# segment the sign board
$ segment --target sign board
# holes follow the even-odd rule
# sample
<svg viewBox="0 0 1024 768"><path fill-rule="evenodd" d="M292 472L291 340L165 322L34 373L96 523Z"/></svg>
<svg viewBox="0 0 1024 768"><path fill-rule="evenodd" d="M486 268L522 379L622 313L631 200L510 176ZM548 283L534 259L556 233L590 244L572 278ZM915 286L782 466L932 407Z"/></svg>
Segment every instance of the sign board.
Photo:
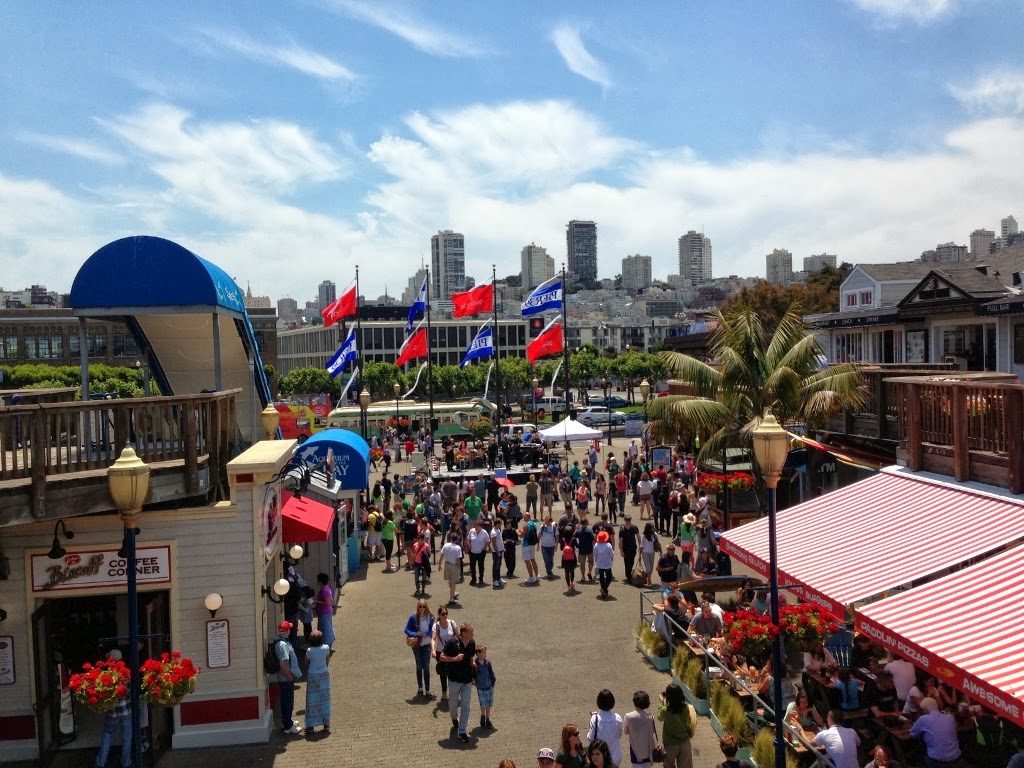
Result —
<svg viewBox="0 0 1024 768"><path fill-rule="evenodd" d="M667 467L671 467L672 463L672 450L670 447L662 446L652 448L652 464L655 468L660 465Z"/></svg>
<svg viewBox="0 0 1024 768"><path fill-rule="evenodd" d="M13 636L0 636L0 685L11 685L16 682L14 648Z"/></svg>
<svg viewBox="0 0 1024 768"><path fill-rule="evenodd" d="M127 583L127 560L117 555L118 549L113 546L107 549L70 552L55 561L44 554L32 554L31 559L32 591L45 593L71 590L113 587L125 587ZM171 582L170 546L137 548L136 559L137 584L146 584L167 583Z"/></svg>
<svg viewBox="0 0 1024 768"><path fill-rule="evenodd" d="M625 426L625 437L638 437L643 435L644 419L643 413L632 413L627 414Z"/></svg>
<svg viewBox="0 0 1024 768"><path fill-rule="evenodd" d="M269 562L274 556L280 543L282 525L280 497L276 485L269 484L263 486L261 504L262 538L264 545L265 561Z"/></svg>
<svg viewBox="0 0 1024 768"><path fill-rule="evenodd" d="M207 669L230 667L230 633L228 620L211 620L206 622Z"/></svg>

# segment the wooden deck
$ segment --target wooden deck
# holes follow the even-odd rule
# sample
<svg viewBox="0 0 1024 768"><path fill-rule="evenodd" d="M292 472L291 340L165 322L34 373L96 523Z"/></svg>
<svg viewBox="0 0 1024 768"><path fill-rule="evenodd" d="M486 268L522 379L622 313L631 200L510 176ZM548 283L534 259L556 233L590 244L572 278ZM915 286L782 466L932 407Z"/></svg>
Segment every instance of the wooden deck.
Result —
<svg viewBox="0 0 1024 768"><path fill-rule="evenodd" d="M140 457L152 467L153 477L150 503L169 502L197 497L227 496L226 463L237 453L236 390L208 394L64 403L41 403L0 407L0 526L42 519L112 510L106 487L106 471L129 441Z"/></svg>

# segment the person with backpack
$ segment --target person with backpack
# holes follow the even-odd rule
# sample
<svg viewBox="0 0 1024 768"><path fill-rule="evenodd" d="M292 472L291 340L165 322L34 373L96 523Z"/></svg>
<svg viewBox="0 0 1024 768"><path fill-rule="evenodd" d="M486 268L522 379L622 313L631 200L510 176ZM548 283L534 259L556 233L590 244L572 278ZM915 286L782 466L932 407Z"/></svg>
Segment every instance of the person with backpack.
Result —
<svg viewBox="0 0 1024 768"><path fill-rule="evenodd" d="M415 561L413 555L413 549L418 540L418 530L419 526L418 519L415 512L411 509L406 511L401 521L400 533L402 541L402 546L405 551L407 562L405 568L406 571L412 571Z"/></svg>
<svg viewBox="0 0 1024 768"><path fill-rule="evenodd" d="M414 571L415 597L426 597L426 586L429 582L429 577L432 567L431 547L429 531L425 530L419 534L418 539L413 545L410 557Z"/></svg>
<svg viewBox="0 0 1024 768"><path fill-rule="evenodd" d="M567 527L562 529L560 540L562 555L561 565L564 570L567 589L566 594L571 595L576 593L575 584L575 574L577 563L577 556L574 541L574 531Z"/></svg>
<svg viewBox="0 0 1024 768"><path fill-rule="evenodd" d="M668 768L692 768L692 750L690 741L696 729L696 713L693 707L686 702L681 688L674 683L667 686L662 694L657 716L658 720L663 723L662 738L665 754L664 765Z"/></svg>
<svg viewBox="0 0 1024 768"><path fill-rule="evenodd" d="M553 573L554 563L554 557L558 542L558 531L553 522L552 518L549 513L539 531L539 541L546 571L546 577L549 581L558 577Z"/></svg>
<svg viewBox="0 0 1024 768"><path fill-rule="evenodd" d="M523 517L524 523L520 531L522 556L528 575L527 579L522 583L526 585L539 584L539 578L536 557L537 546L539 542L539 535L536 522L532 520L531 512L525 512Z"/></svg>
<svg viewBox="0 0 1024 768"><path fill-rule="evenodd" d="M565 508L566 514L571 513L573 505L575 485L571 476L567 474L561 477L558 481L558 487L560 498Z"/></svg>
<svg viewBox="0 0 1024 768"><path fill-rule="evenodd" d="M383 528L384 517L382 512L378 508L371 506L367 518L367 536L368 562L377 562L381 559L382 545L381 533ZM389 497L389 492L387 490L385 498Z"/></svg>
<svg viewBox="0 0 1024 768"><path fill-rule="evenodd" d="M274 644L274 653L278 662L277 668L279 691L279 701L282 726L282 730L285 734L292 735L302 734L302 730L293 719L295 682L301 675L298 656L292 644L289 640L289 634L293 628L292 622L282 621L278 627L278 634Z"/></svg>

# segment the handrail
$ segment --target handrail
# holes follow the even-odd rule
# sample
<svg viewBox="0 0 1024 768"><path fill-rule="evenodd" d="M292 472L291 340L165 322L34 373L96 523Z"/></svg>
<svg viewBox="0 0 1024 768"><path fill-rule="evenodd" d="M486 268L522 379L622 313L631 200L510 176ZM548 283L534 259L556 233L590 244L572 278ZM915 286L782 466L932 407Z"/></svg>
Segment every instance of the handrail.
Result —
<svg viewBox="0 0 1024 768"><path fill-rule="evenodd" d="M740 688L751 696L754 706L753 728L756 736L758 729L757 709L759 704L764 711L766 720L774 726L774 709L742 680L734 675L717 655L710 646L704 645L699 638L688 631L688 627L683 627L671 617L663 616L670 628L668 642L674 656L675 644L672 628L678 629L685 637L688 643L701 649L703 654L704 675L710 689L712 681L709 675L711 666L709 662L712 658L719 663L714 667L721 673L725 673L735 687ZM788 723L784 723L784 727L792 738L800 742L818 762L830 768L835 768L834 764L828 756L818 751L815 745L807 740L799 730L794 728ZM662 595L661 590L641 590L641 619L646 620L647 616L652 616L654 601L650 596L654 594ZM646 613L643 609L645 600L651 603L651 611Z"/></svg>

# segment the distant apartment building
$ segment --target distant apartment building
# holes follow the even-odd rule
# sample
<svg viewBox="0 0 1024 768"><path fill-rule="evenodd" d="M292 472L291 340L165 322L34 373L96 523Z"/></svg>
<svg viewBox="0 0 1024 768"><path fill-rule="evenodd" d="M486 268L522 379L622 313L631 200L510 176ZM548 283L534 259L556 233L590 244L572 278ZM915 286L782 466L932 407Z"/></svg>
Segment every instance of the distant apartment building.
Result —
<svg viewBox="0 0 1024 768"><path fill-rule="evenodd" d="M321 310L325 308L337 299L336 286L334 282L329 280L325 280L318 285L318 305Z"/></svg>
<svg viewBox="0 0 1024 768"><path fill-rule="evenodd" d="M823 253L809 256L803 258L803 272L808 274L819 271L826 267L837 268L837 256L832 254Z"/></svg>
<svg viewBox="0 0 1024 768"><path fill-rule="evenodd" d="M938 244L934 250L936 263L956 263L968 260L968 247L964 245L959 245L953 242L949 242Z"/></svg>
<svg viewBox="0 0 1024 768"><path fill-rule="evenodd" d="M416 299L427 273L426 268L421 267L409 279L401 298L401 303L409 307Z"/></svg>
<svg viewBox="0 0 1024 768"><path fill-rule="evenodd" d="M1000 231L1001 235L999 241L998 248L1002 249L1008 247L1018 241L1019 230L1017 221L1014 216L1010 215L1000 220Z"/></svg>
<svg viewBox="0 0 1024 768"><path fill-rule="evenodd" d="M710 239L703 234L691 230L678 239L679 274L692 285L697 285L709 281L712 277L712 245Z"/></svg>
<svg viewBox="0 0 1024 768"><path fill-rule="evenodd" d="M995 234L993 230L977 229L970 233L970 256L972 260L977 260L989 255L992 251L995 240Z"/></svg>
<svg viewBox="0 0 1024 768"><path fill-rule="evenodd" d="M29 288L9 291L0 287L0 309L14 309L33 308L46 309L59 307L61 303L56 292L48 291L44 285L33 285Z"/></svg>
<svg viewBox="0 0 1024 768"><path fill-rule="evenodd" d="M269 296L261 296L252 294L251 287L247 285L247 290L244 299L244 304L247 309L272 309L272 303Z"/></svg>
<svg viewBox="0 0 1024 768"><path fill-rule="evenodd" d="M766 255L766 274L768 282L775 284L788 285L793 282L792 253L785 249L775 248L772 253Z"/></svg>
<svg viewBox="0 0 1024 768"><path fill-rule="evenodd" d="M547 254L546 248L531 243L523 247L521 251L521 280L523 289L532 289L554 276L555 270L555 260Z"/></svg>
<svg viewBox="0 0 1024 768"><path fill-rule="evenodd" d="M442 301L450 301L451 293L464 291L466 287L465 264L465 250L464 235L450 230L442 230L431 237L432 297Z"/></svg>
<svg viewBox="0 0 1024 768"><path fill-rule="evenodd" d="M574 275L579 282L586 284L594 284L597 279L597 228L595 222L589 221L571 220L566 227L567 259L568 270Z"/></svg>
<svg viewBox="0 0 1024 768"><path fill-rule="evenodd" d="M622 288L631 294L647 290L651 287L652 279L652 262L650 256L637 254L632 256L628 255L621 261Z"/></svg>

